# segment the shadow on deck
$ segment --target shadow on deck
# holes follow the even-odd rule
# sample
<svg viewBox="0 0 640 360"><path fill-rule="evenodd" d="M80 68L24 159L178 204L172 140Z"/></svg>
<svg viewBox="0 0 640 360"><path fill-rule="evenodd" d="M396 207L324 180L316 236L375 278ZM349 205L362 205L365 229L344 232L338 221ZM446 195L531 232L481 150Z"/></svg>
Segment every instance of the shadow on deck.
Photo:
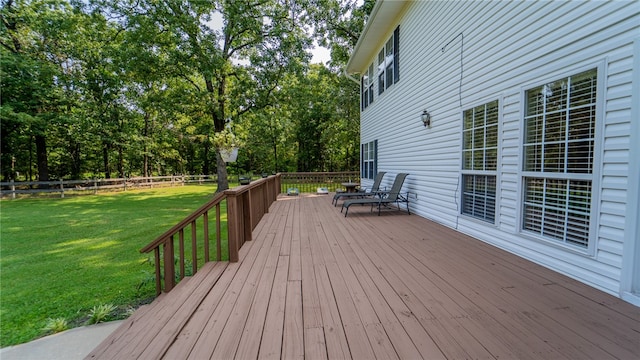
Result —
<svg viewBox="0 0 640 360"><path fill-rule="evenodd" d="M347 219L343 217L327 196L304 195L297 197L280 196L254 230L254 240L243 245L238 263L209 263L193 277L138 311L90 354L87 358L245 359L258 358L463 359L467 358L510 359L640 359L640 308L453 230L417 216L398 212L387 212L377 217L364 208L354 208Z"/></svg>

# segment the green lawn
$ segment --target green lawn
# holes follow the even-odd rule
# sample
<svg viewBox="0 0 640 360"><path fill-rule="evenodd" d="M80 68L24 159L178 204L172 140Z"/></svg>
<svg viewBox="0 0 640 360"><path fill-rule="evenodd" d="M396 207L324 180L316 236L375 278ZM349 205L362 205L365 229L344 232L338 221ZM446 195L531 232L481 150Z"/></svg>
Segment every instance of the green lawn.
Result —
<svg viewBox="0 0 640 360"><path fill-rule="evenodd" d="M146 261L152 254L140 254L139 250L212 197L215 186L208 184L70 197L63 199L45 199L39 198L0 201L0 347L29 341L46 334L43 330L48 318L64 318L73 326L83 325L92 307L103 304L117 305L121 314L129 307L148 301L156 294L152 280L139 290L138 286L153 274L153 266ZM222 212L226 220L226 208Z"/></svg>

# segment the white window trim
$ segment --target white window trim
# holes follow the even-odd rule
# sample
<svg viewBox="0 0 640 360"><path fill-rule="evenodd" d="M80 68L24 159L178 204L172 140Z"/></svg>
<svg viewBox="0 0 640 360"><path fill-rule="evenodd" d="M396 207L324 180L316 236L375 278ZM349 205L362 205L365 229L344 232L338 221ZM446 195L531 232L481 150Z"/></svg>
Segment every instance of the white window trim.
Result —
<svg viewBox="0 0 640 360"><path fill-rule="evenodd" d="M522 237L574 253L594 258L596 254L600 213L601 175L602 162L604 150L603 146L605 114L605 92L607 88L606 80L608 71L606 58L598 62L585 63L568 70L556 71L548 74L538 80L524 84L520 87L520 119L519 150L519 162L517 171L518 183L517 193L518 209L516 220L516 231ZM526 113L526 93L529 89L555 81L559 79L569 77L594 68L597 70L596 117L594 144L594 151L592 171L591 175L577 174L571 174L572 179L586 178L591 180L591 201L588 246L583 248L541 236L523 229L524 201L523 197L525 192L524 178L535 172L524 171L522 166L524 162L524 143L525 135L524 117ZM556 178L567 178L564 174L543 172L536 172L537 177Z"/></svg>

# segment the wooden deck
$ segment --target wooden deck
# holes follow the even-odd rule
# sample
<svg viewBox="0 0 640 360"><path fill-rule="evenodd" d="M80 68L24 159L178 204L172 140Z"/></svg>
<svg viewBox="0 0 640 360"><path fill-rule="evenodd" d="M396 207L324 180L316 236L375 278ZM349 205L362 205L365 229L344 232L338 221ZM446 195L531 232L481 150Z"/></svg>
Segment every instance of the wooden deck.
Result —
<svg viewBox="0 0 640 360"><path fill-rule="evenodd" d="M198 359L308 358L403 359L640 359L640 309L611 296L479 241L417 216L399 212L383 212L382 216L370 215L367 208L353 207L345 219L326 196L279 197L254 231L254 240L243 245L239 263L209 263L198 274L137 312L87 358Z"/></svg>

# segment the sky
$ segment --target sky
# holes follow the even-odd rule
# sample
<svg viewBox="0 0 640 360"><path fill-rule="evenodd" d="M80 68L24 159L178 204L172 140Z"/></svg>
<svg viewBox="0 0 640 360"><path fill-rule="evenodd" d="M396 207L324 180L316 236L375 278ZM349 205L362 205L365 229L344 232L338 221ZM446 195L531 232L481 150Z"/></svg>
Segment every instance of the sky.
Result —
<svg viewBox="0 0 640 360"><path fill-rule="evenodd" d="M326 64L330 59L330 50L326 48L322 47L316 45L312 52L313 55L311 63L321 63Z"/></svg>
<svg viewBox="0 0 640 360"><path fill-rule="evenodd" d="M330 50L326 48L318 46L314 41L315 48L311 51L312 55L311 63L321 63L326 64L330 59ZM211 28L217 30L221 30L223 25L223 21L222 17L220 13L213 13L211 20L206 24Z"/></svg>

